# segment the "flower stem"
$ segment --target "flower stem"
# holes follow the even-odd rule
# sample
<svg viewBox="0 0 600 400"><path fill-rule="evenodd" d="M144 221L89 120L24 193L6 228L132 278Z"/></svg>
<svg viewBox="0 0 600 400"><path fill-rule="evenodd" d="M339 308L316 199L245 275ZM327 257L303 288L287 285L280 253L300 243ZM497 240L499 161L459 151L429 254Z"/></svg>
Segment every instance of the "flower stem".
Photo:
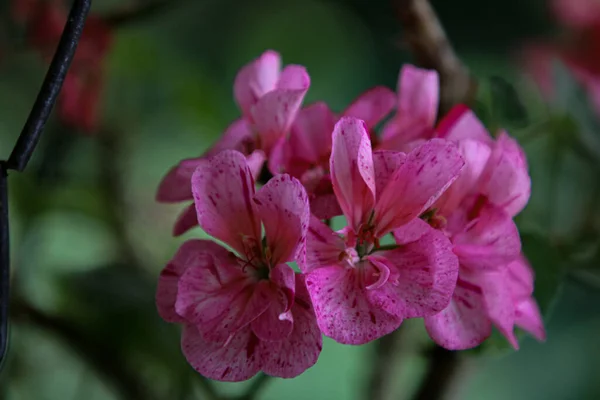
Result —
<svg viewBox="0 0 600 400"><path fill-rule="evenodd" d="M436 345L431 351L429 355L429 366L426 375L412 400L440 400L447 399L460 369L460 358L457 352L448 350Z"/></svg>

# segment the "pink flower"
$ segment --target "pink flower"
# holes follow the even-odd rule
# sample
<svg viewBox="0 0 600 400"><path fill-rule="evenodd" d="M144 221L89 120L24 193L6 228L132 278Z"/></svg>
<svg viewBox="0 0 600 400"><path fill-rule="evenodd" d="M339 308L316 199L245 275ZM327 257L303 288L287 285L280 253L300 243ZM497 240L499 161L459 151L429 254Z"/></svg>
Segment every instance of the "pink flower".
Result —
<svg viewBox="0 0 600 400"><path fill-rule="evenodd" d="M428 139L432 137L439 104L439 74L434 70L421 69L411 65L404 65L400 72L398 82L398 106L396 114L391 121L386 124L383 130L381 141L377 147L381 149L403 151L412 149L406 145L420 139Z"/></svg>
<svg viewBox="0 0 600 400"><path fill-rule="evenodd" d="M329 163L334 191L348 223L342 235L333 231L313 216L310 223L307 248L307 263L300 268L305 272L308 291L313 302L321 332L339 342L350 344L362 344L382 336L396 329L404 318L431 315L445 308L449 301L455 284L458 265L449 241L442 233L431 228L418 218L454 180L464 163L454 145L439 139L428 142L408 154L393 152L372 152L370 139L363 121L345 116L336 124L333 134L333 148ZM380 239L402 225L407 227L405 236L396 238L398 245L390 249L379 246Z"/></svg>
<svg viewBox="0 0 600 400"><path fill-rule="evenodd" d="M452 111L438 126L437 135L453 141L457 144L466 163L465 167L458 178L426 214L429 223L447 235L451 240L460 265L456 287L450 303L443 311L435 315L425 317L425 325L431 337L443 347L454 350L476 347L491 334L492 323L498 328L516 349L518 344L513 333L514 324L525 326L539 338L543 337L543 329L535 301L531 296L533 289L533 276L516 281L515 274L522 277L528 270L520 256L521 244L517 228L512 219L526 204L529 198L531 185L524 153L515 141L503 131L495 142L471 111L462 106ZM394 235L405 235L404 229L397 229ZM526 282L528 289L519 288ZM512 293L521 290L519 295Z"/></svg>
<svg viewBox="0 0 600 400"><path fill-rule="evenodd" d="M211 241L191 240L183 244L176 255L161 273L156 298L159 312L165 320L184 324L182 343L183 352L189 363L201 374L211 379L236 381L248 379L261 370L268 374L281 377L297 376L316 362L322 346L322 340L302 275L298 275L285 263L295 261L300 265L305 265L306 237L309 219L309 208L305 190L297 180L286 175L276 175L255 194L253 177L243 154L236 151L226 150L207 160L202 161L193 174L192 185L198 222L207 233L229 246L233 252ZM265 237L260 234L264 227Z"/></svg>
<svg viewBox="0 0 600 400"><path fill-rule="evenodd" d="M97 130L100 117L101 98L104 86L105 74L105 60L112 45L112 31L102 18L91 14L87 19L76 53L69 71L65 79L59 99L58 111L60 119L64 124L87 134L93 134ZM17 0L14 5L15 18L26 24L29 43L49 62L60 39L67 17L67 11L62 1L27 1Z"/></svg>
<svg viewBox="0 0 600 400"><path fill-rule="evenodd" d="M266 157L270 155L275 144L282 137L288 133L295 118L310 84L310 79L304 67L290 64L280 71L281 61L279 54L273 51L267 51L258 58L242 68L237 74L234 84L234 95L242 113L242 118L235 121L228 127L220 139L203 156L183 160L166 174L159 186L156 198L160 202L178 202L193 199L189 181L195 168L204 159L227 149L236 150L247 156L247 160L255 177L259 175ZM196 226L193 205L189 205L181 214L175 224L173 234L179 235Z"/></svg>
<svg viewBox="0 0 600 400"><path fill-rule="evenodd" d="M301 181L307 190L311 204L311 212L321 219L328 219L342 214L333 190L329 173L329 161L332 145L331 136L335 123L339 120L324 102L319 102L306 107L299 112L288 137L281 138L269 159L269 168L272 173L288 173ZM378 86L367 91L357 98L341 115L354 117L364 120L372 141L377 139L373 129L395 107L395 96L392 91L382 86Z"/></svg>

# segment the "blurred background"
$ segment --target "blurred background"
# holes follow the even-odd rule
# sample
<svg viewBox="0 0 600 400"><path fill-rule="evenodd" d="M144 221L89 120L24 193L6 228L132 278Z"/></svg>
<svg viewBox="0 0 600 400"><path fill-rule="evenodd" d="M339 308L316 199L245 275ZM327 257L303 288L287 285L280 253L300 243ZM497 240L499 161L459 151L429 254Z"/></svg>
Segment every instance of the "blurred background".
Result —
<svg viewBox="0 0 600 400"><path fill-rule="evenodd" d="M305 64L313 81L305 103L324 99L338 112L365 89L382 83L394 89L401 64L412 61L391 0L209 0L187 1L99 0L95 3L69 79L27 172L10 174L11 290L11 337L8 357L0 374L0 399L205 399L207 383L188 366L179 350L179 329L160 320L154 307L154 293L159 271L185 239L204 235L196 229L179 238L171 237L172 223L183 206L155 203L157 184L170 167L183 158L200 155L239 114L232 96L233 79L239 68L269 48L281 53L284 63ZM546 317L548 337L544 344L522 335L520 351L513 351L496 335L478 349L462 353L450 395L456 399L600 399L600 88L600 3L593 0L525 1L431 1L456 50L479 84L473 107L492 132L504 126L527 151L533 183L532 201L518 219L525 251L537 274L535 295ZM358 347L344 346L327 339L318 363L295 380L270 379L256 399L368 399L374 375L386 373L389 379L384 398L409 400L427 369L427 349L432 346L419 319L404 323L391 363L382 371L378 342ZM61 32L69 2L62 8L40 0L1 0L0 5L0 152L7 157L30 110ZM252 382L215 385L219 393L230 396L241 395Z"/></svg>

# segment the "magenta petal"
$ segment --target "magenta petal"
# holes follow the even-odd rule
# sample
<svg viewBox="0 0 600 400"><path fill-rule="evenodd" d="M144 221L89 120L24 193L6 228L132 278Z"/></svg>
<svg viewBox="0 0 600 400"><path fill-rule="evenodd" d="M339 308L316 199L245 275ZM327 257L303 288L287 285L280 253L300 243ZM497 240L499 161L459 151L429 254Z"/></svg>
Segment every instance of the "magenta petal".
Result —
<svg viewBox="0 0 600 400"><path fill-rule="evenodd" d="M308 88L295 90L289 89L277 89L264 95L252 108L252 115L254 120L255 126L260 142L260 147L268 156L280 138L287 134L296 117Z"/></svg>
<svg viewBox="0 0 600 400"><path fill-rule="evenodd" d="M433 128L422 121L413 119L410 115L397 115L386 123L383 128L381 136L382 140L377 149L385 150L389 150L407 152L411 151L414 147L413 143L432 138L434 133Z"/></svg>
<svg viewBox="0 0 600 400"><path fill-rule="evenodd" d="M421 69L411 65L405 65L400 72L398 83L399 102L398 109L398 113L402 116L409 116L413 119L422 121L432 127L436 119L439 100L439 78L438 73L434 70Z"/></svg>
<svg viewBox="0 0 600 400"><path fill-rule="evenodd" d="M534 275L533 271L525 257L521 254L516 260L510 263L507 268L507 279L510 285L513 298L519 300L528 298L533 294L534 288Z"/></svg>
<svg viewBox="0 0 600 400"><path fill-rule="evenodd" d="M443 195L438 200L434 206L441 215L448 215L458 208L462 201L469 195L474 193L477 188L477 184L489 158L491 152L491 148L483 142L469 139L458 141L459 150L465 161L465 166L459 176Z"/></svg>
<svg viewBox="0 0 600 400"><path fill-rule="evenodd" d="M254 195L254 181L250 170L243 155L236 151L226 150L211 158L209 162L204 163L197 169L192 178L192 186L199 225L210 235L228 244L241 254L246 254L247 240L260 240L260 223L252 199Z"/></svg>
<svg viewBox="0 0 600 400"><path fill-rule="evenodd" d="M241 381L249 379L259 371L259 363L258 352L259 340L253 334L250 329L245 329L236 333L226 346L205 341L194 325L185 325L182 335L182 350L187 360L196 371L207 378L222 381Z"/></svg>
<svg viewBox="0 0 600 400"><path fill-rule="evenodd" d="M307 72L305 67L298 65L287 65L282 71L277 84L278 89L306 90L308 90L310 83L310 78Z"/></svg>
<svg viewBox="0 0 600 400"><path fill-rule="evenodd" d="M305 268L301 268L303 273L308 273L317 268L324 266L338 265L340 259L340 255L344 253L345 249L345 243L339 235L313 215L311 215L307 238L307 260Z"/></svg>
<svg viewBox="0 0 600 400"><path fill-rule="evenodd" d="M430 233L431 226L423 220L419 218L415 218L410 222L395 230L393 232L394 239L398 245L404 245L416 241L426 234Z"/></svg>
<svg viewBox="0 0 600 400"><path fill-rule="evenodd" d="M373 207L375 199L375 182L371 143L364 122L354 118L344 117L337 123L333 132L333 146L330 161L330 171L333 188L342 210L348 221L348 225L357 230L362 223L366 222Z"/></svg>
<svg viewBox="0 0 600 400"><path fill-rule="evenodd" d="M262 168L265 162L266 157L263 151L259 150L256 150L249 154L246 158L247 163L252 175L255 182L258 179L262 171Z"/></svg>
<svg viewBox="0 0 600 400"><path fill-rule="evenodd" d="M493 144L492 138L480 120L476 117L475 113L463 105L457 105L440 121L436 130L439 137L457 142L462 140L469 139L476 140L489 145Z"/></svg>
<svg viewBox="0 0 600 400"><path fill-rule="evenodd" d="M305 189L299 181L286 174L282 174L274 177L255 194L254 201L256 208L264 226L267 245L270 252L270 260L272 265L293 261L297 261L299 265L304 264L306 251L306 235L310 218L309 204Z"/></svg>
<svg viewBox="0 0 600 400"><path fill-rule="evenodd" d="M187 268L199 266L208 263L213 263L215 257L221 260L225 260L231 255L228 251L213 241L203 240L189 240L183 243L173 258L162 271L160 275L157 288L156 299L157 307L159 315L165 320L169 322L183 322L184 320L175 310L175 305L178 288L178 283L181 277Z"/></svg>
<svg viewBox="0 0 600 400"><path fill-rule="evenodd" d="M294 322L293 331L286 339L276 342L261 342L261 349L260 353L262 370L269 375L287 378L292 378L300 374L316 363L322 348L322 336L317 324L315 314L308 294L306 289L303 275L296 274L296 300L291 311Z"/></svg>
<svg viewBox="0 0 600 400"><path fill-rule="evenodd" d="M373 161L375 173L376 188L376 192L381 194L395 172L405 160L406 154L400 152L392 151L381 150L373 152Z"/></svg>
<svg viewBox="0 0 600 400"><path fill-rule="evenodd" d="M521 250L521 243L518 230L513 220L500 209L488 204L481 209L479 217L470 224L465 231L453 236L454 252L458 257L461 265L475 271L483 269L496 269L504 267L518 256Z"/></svg>
<svg viewBox="0 0 600 400"><path fill-rule="evenodd" d="M536 302L532 297L527 299L516 302L515 323L516 325L532 335L539 341L546 341L546 333L539 308Z"/></svg>
<svg viewBox="0 0 600 400"><path fill-rule="evenodd" d="M336 216L339 216L343 214L336 197L334 193L329 193L325 194L319 194L313 195L310 201L310 207L311 211L314 215L320 219L330 219Z"/></svg>
<svg viewBox="0 0 600 400"><path fill-rule="evenodd" d="M506 338L513 347L518 350L519 347L517 339L514 334L515 316L515 307L511 291L510 286L506 279L507 271L488 271L476 275L482 289L488 315L490 319L497 328Z"/></svg>
<svg viewBox="0 0 600 400"><path fill-rule="evenodd" d="M368 297L371 303L400 318L411 318L432 315L444 309L449 303L455 288L458 272L458 260L452 252L452 245L446 236L440 231L431 228L415 242L403 244L399 249L375 253L367 259L381 262L391 270L391 275L387 283L381 287L367 292Z"/></svg>
<svg viewBox="0 0 600 400"><path fill-rule="evenodd" d="M234 96L245 117L249 117L251 107L263 96L267 93L275 89L280 76L281 60L279 54L270 50L265 52L258 58L254 60L242 68L238 73L234 82Z"/></svg>
<svg viewBox="0 0 600 400"><path fill-rule="evenodd" d="M289 141L290 148L293 149L294 157L314 163L321 161L321 159L328 156L331 152L332 140L332 134L335 123L335 117L325 102L318 102L301 109L298 113L297 117L292 126Z"/></svg>
<svg viewBox="0 0 600 400"><path fill-rule="evenodd" d="M519 213L525 206L529 200L531 189L531 181L528 170L525 154L516 141L508 136L504 131L498 138L485 170L481 177L481 193L487 197L490 202L502 208L512 217Z"/></svg>
<svg viewBox="0 0 600 400"><path fill-rule="evenodd" d="M450 350L463 350L472 348L477 346L490 336L492 324L487 315L481 289L480 287L459 278L454 295L448 307L441 312L432 316L425 317L425 326L430 337L439 345Z"/></svg>
<svg viewBox="0 0 600 400"><path fill-rule="evenodd" d="M457 148L453 143L439 139L432 139L409 153L402 164L398 167L385 188L379 196L375 209L375 216L376 236L381 237L387 233L407 223L418 216L434 203L458 176L464 165L464 161Z"/></svg>
<svg viewBox="0 0 600 400"><path fill-rule="evenodd" d="M285 312L289 311L293 305L295 293L295 272L288 264L279 264L272 268L269 275L270 281L276 285L283 295L282 307Z"/></svg>
<svg viewBox="0 0 600 400"><path fill-rule="evenodd" d="M198 225L198 222L195 204L193 203L186 207L183 211L178 217L173 228L173 236L179 236Z"/></svg>
<svg viewBox="0 0 600 400"><path fill-rule="evenodd" d="M203 156L204 158L211 157L225 150L236 150L246 155L254 146L254 139L252 130L247 120L241 118L232 122L226 129L222 136L211 147Z"/></svg>
<svg viewBox="0 0 600 400"><path fill-rule="evenodd" d="M316 269L306 276L306 284L315 309L318 324L323 334L343 344L364 344L392 332L400 326L402 319L392 315L373 305L368 301L366 291L359 281L358 270L334 266Z"/></svg>
<svg viewBox="0 0 600 400"><path fill-rule="evenodd" d="M194 158L192 159L182 160L178 165L172 168L162 180L159 186L156 196L156 200L159 202L164 202L169 203L193 199L191 184L191 178L196 168L203 162L203 158Z"/></svg>
<svg viewBox="0 0 600 400"><path fill-rule="evenodd" d="M368 129L372 129L393 110L396 104L396 96L394 92L386 87L382 86L377 86L363 93L341 114L346 117L352 117L360 119L364 121Z"/></svg>

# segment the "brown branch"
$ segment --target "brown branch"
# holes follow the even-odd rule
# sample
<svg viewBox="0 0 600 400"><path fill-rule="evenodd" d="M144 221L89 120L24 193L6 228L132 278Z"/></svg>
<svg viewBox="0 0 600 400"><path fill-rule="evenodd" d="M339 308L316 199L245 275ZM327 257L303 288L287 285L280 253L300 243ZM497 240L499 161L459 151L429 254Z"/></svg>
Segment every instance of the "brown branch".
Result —
<svg viewBox="0 0 600 400"><path fill-rule="evenodd" d="M444 114L453 106L460 103L470 103L475 94L476 84L469 74L468 70L457 56L436 14L428 0L395 0L395 8L399 19L403 26L404 37L418 64L423 67L437 70L440 75L441 92L440 107L440 115Z"/></svg>
<svg viewBox="0 0 600 400"><path fill-rule="evenodd" d="M48 331L56 336L68 345L94 368L100 376L104 378L120 393L120 397L126 400L146 400L154 398L152 394L131 370L127 368L125 360L107 343L99 342L88 337L69 321L62 317L50 315L34 307L21 299L16 299L11 305L13 311L12 316L16 321L28 322Z"/></svg>
<svg viewBox="0 0 600 400"><path fill-rule="evenodd" d="M429 358L429 365L425 376L416 394L413 398L415 400L441 400L449 398L449 394L460 366L460 361L458 353L454 351L450 351L436 345L431 351Z"/></svg>

